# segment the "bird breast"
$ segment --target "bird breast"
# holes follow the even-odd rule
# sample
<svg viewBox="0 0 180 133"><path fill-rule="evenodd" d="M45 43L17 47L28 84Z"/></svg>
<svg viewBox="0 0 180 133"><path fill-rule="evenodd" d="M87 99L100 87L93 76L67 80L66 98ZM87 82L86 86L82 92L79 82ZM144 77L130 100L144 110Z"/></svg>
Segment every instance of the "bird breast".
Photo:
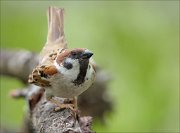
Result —
<svg viewBox="0 0 180 133"><path fill-rule="evenodd" d="M79 68L79 63L74 61L72 69L67 69L61 65L60 65L55 62L54 63L58 71L58 73L53 76L52 76L50 80L51 86L46 88L46 94L53 96L56 96L66 98L71 98L79 95L86 90L91 86L94 80L95 76L93 68L91 67L88 68L87 71L84 82L82 84L78 85L77 85L74 83L73 82L77 77L80 71Z"/></svg>
<svg viewBox="0 0 180 133"><path fill-rule="evenodd" d="M80 85L76 85L68 78L64 76L61 75L63 74L56 74L56 76L52 77L51 86L46 89L49 94L53 96L56 96L64 98L72 98L79 95L86 90L91 86L94 79L92 76L90 78L89 76L91 75L93 75L88 72L86 75L85 81L81 84Z"/></svg>

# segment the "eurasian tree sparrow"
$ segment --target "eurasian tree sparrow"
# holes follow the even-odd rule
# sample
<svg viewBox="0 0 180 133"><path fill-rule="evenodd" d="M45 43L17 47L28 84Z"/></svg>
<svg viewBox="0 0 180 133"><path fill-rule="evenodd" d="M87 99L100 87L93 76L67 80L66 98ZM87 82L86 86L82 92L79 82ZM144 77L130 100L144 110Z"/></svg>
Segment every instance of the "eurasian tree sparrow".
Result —
<svg viewBox="0 0 180 133"><path fill-rule="evenodd" d="M65 107L73 108L68 104L61 104L56 101L53 96L64 98L74 98L76 97L86 90L91 86L95 79L95 68L91 60L92 52L87 49L83 48L67 49L67 45L65 40L63 26L64 28L64 22L63 18L64 10L50 6L48 14L48 34L47 41L41 53L41 57L38 66L34 69L32 73L29 77L29 82L42 87L45 89L46 98L56 104L61 108L67 108ZM76 99L73 104L76 109Z"/></svg>

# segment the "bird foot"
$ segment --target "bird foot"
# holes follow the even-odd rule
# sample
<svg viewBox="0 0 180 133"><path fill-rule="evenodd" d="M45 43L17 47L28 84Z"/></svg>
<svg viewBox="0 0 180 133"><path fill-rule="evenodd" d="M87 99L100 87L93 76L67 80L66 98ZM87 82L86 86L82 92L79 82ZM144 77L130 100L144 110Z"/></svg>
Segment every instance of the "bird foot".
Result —
<svg viewBox="0 0 180 133"><path fill-rule="evenodd" d="M68 103L61 103L58 101L52 98L51 99L47 99L56 105L56 107L54 109L55 111L59 111L63 109L70 109L73 116L75 120L78 119L78 112L79 114L77 107L76 103L77 104L76 102Z"/></svg>
<svg viewBox="0 0 180 133"><path fill-rule="evenodd" d="M71 111L71 113L75 120L78 119L78 111L75 107L74 109L74 105L72 104L59 104L59 105L54 108L54 109L56 112L61 110L64 109L70 109Z"/></svg>
<svg viewBox="0 0 180 133"><path fill-rule="evenodd" d="M59 111L60 110L69 108L70 109L73 111L75 111L74 106L73 104L59 104L55 107L55 111Z"/></svg>

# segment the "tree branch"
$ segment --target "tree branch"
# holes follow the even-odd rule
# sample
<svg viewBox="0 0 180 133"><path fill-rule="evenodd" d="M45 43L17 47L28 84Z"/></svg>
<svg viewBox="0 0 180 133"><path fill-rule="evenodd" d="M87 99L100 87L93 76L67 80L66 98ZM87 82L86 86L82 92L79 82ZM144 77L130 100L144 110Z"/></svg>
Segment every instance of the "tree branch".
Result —
<svg viewBox="0 0 180 133"><path fill-rule="evenodd" d="M25 98L27 101L29 109L29 116L30 117L26 116L24 128L20 131L22 132L29 133L60 133L65 132L78 133L83 133L85 132L92 133L91 127L92 117L80 117L77 111L77 117L75 116L74 111L70 110L71 109L66 109L58 111L58 112L54 110L56 105L46 100L44 93L44 89L40 87L34 85L30 85L26 88L15 91L14 92L10 94L15 98ZM61 103L64 103L67 99L56 97L54 98Z"/></svg>
<svg viewBox="0 0 180 133"><path fill-rule="evenodd" d="M28 77L34 67L37 66L39 58L38 59L38 55L32 52L25 50L19 50L17 51L13 50L1 49L0 52L0 73L3 75L7 75L15 77L19 79L23 82L27 84Z"/></svg>

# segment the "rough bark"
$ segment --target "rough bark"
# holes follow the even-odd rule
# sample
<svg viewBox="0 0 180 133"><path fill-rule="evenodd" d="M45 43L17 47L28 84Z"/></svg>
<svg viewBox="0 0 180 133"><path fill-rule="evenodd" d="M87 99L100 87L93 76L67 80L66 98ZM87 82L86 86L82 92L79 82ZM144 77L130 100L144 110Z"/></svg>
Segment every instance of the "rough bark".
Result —
<svg viewBox="0 0 180 133"><path fill-rule="evenodd" d="M14 91L11 94L12 97L17 98L25 98L27 102L28 110L26 117L24 121L24 126L21 131L21 132L26 133L62 133L63 132L67 133L71 132L72 133L78 133L85 132L92 133L91 126L92 121L92 117L87 116L85 117L80 117L79 113L77 111L76 113L73 111L69 109L63 109L55 112L55 107L57 106L49 101L47 101L44 95L44 89L34 85L30 85L26 88ZM60 102L64 103L68 99L58 98L60 97L56 97L54 98Z"/></svg>

